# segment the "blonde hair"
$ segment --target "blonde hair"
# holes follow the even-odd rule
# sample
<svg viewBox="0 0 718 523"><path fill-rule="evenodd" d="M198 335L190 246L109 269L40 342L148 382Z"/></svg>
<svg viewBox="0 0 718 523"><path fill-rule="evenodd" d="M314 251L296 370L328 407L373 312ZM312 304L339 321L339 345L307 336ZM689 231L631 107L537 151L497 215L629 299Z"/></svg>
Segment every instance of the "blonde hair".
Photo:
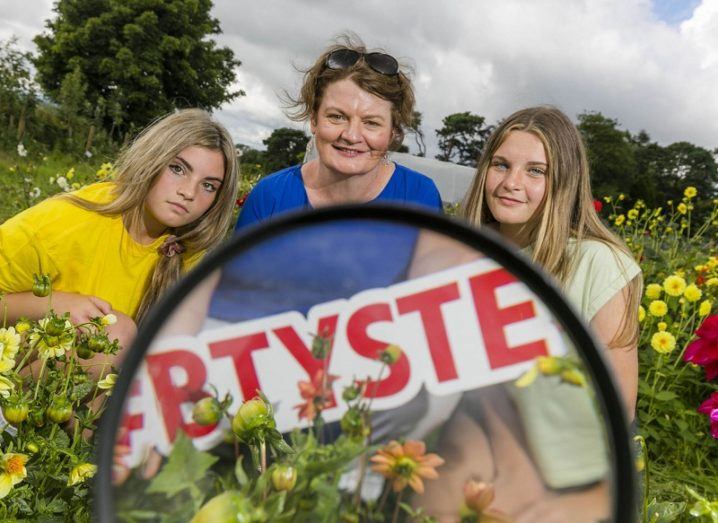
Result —
<svg viewBox="0 0 718 523"><path fill-rule="evenodd" d="M289 117L296 121L305 121L313 119L316 115L327 87L331 84L344 79L349 79L362 89L391 103L393 137L389 149L395 149L402 143L406 127L411 127L414 119L415 96L411 81L406 73L400 70L395 76L385 75L373 70L364 59L359 59L353 66L341 69L331 69L326 66L326 61L329 55L336 50L349 49L365 54L369 52L360 38L354 34L344 34L337 37L337 43L327 48L310 68L304 71L304 82L296 99L285 93L288 102ZM386 52L379 48L371 52Z"/></svg>
<svg viewBox="0 0 718 523"><path fill-rule="evenodd" d="M169 233L176 236L185 248L183 256L160 256L148 283L136 316L138 322L144 318L149 309L182 274L183 261L194 255L217 245L225 236L230 226L237 192L237 170L236 151L231 137L224 126L212 119L210 114L200 109L184 109L167 115L156 120L146 128L120 153L116 165L112 200L107 203L90 202L72 194L63 196L79 206L106 215L122 215L127 230L134 230L142 220L145 198L159 175L180 152L189 147L198 146L222 153L224 161L224 179L210 208L197 220L181 227L168 229Z"/></svg>
<svg viewBox="0 0 718 523"><path fill-rule="evenodd" d="M624 242L604 225L595 211L590 184L589 167L584 144L577 128L563 112L552 106L538 106L517 111L500 123L490 136L479 159L475 177L460 210L461 214L473 224L479 226L496 222L485 200L486 178L493 156L511 131L522 131L532 133L541 140L547 157L546 192L541 207L540 216L530 232L533 261L539 264L562 284L566 284L574 269L574 259L567 254L568 239L600 241L620 252L633 256ZM627 287L627 312L617 333L608 345L614 347L625 346L635 343L638 337L638 306L640 301L642 281L640 275L630 281ZM617 263L622 266L620 258L616 256ZM548 208L557 212L545 212Z"/></svg>

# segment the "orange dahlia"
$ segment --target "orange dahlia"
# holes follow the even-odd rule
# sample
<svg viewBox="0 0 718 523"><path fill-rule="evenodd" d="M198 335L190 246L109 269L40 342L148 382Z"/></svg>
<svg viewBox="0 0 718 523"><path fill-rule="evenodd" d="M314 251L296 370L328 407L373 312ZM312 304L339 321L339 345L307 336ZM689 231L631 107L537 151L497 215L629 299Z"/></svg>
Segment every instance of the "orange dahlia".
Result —
<svg viewBox="0 0 718 523"><path fill-rule="evenodd" d="M408 485L416 492L420 494L424 492L423 479L435 479L439 477L436 468L445 462L441 457L433 453L426 454L425 444L421 441L411 440L402 444L396 441L392 440L369 459L373 462L372 470L381 474L391 481L393 489L396 493L402 490Z"/></svg>

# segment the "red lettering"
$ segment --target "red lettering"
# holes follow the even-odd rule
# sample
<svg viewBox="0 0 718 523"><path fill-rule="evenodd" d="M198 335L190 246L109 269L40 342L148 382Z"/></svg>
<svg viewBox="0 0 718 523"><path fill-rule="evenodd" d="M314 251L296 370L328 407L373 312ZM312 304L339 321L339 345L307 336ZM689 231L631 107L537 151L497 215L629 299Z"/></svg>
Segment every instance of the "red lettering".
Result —
<svg viewBox="0 0 718 523"><path fill-rule="evenodd" d="M349 319L347 325L347 336L349 343L355 352L370 359L377 359L379 354L389 343L377 340L368 336L367 331L370 324L382 321L393 321L389 305L385 303L379 303L366 306L355 311ZM379 381L369 380L366 395L370 397L377 397L390 396L399 392L407 385L410 375L410 365L407 356L403 353L399 360L394 364L388 367L389 375Z"/></svg>
<svg viewBox="0 0 718 523"><path fill-rule="evenodd" d="M215 342L209 344L210 353L213 358L228 357L232 359L244 400L250 399L257 395L257 391L261 389L257 372L253 361L252 354L255 350L265 349L269 346L266 334L263 332Z"/></svg>
<svg viewBox="0 0 718 523"><path fill-rule="evenodd" d="M318 371L328 368L330 364L335 333L338 319L338 315L334 315L319 319L318 324L318 335L329 340L329 348L325 360L314 358L310 348L306 346L294 328L290 326L274 329L273 332L307 373L310 381L315 377ZM333 395L329 398L324 408L330 408L337 405Z"/></svg>
<svg viewBox="0 0 718 523"><path fill-rule="evenodd" d="M123 413L118 437L116 444L130 446L130 432L136 430L143 428L144 424L144 415L140 413L129 414L126 410ZM137 380L133 380L130 387L128 398L140 396L141 391L141 382Z"/></svg>
<svg viewBox="0 0 718 523"><path fill-rule="evenodd" d="M440 287L420 292L397 300L397 306L400 314L405 314L411 312L419 312L427 339L428 345L438 381L442 382L458 378L441 308L442 303L458 300L460 296L457 283L452 283Z"/></svg>
<svg viewBox="0 0 718 523"><path fill-rule="evenodd" d="M498 305L496 294L497 288L517 281L515 277L504 269L498 269L493 271L470 278L469 282L477 315L486 347L490 367L494 369L533 359L542 355L548 355L548 349L544 340L540 340L513 347L508 346L504 332L504 326L537 316L532 302L528 301L520 303L501 309Z"/></svg>
<svg viewBox="0 0 718 523"><path fill-rule="evenodd" d="M201 358L194 353L184 350L177 350L169 352L149 355L146 358L149 374L155 389L156 396L158 399L170 443L174 441L177 430L181 428L188 436L193 438L203 436L214 430L215 425L203 426L193 423L185 423L182 415L181 404L188 402L194 402L209 395L201 389L206 381L206 368ZM187 374L187 383L181 386L176 386L171 377L171 368L180 367Z"/></svg>

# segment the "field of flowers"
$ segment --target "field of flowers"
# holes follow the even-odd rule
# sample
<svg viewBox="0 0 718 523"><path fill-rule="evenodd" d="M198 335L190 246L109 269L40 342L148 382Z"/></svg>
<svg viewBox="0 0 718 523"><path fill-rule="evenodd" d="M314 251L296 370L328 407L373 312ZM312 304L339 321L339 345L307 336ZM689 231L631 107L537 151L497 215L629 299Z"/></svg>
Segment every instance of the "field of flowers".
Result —
<svg viewBox="0 0 718 523"><path fill-rule="evenodd" d="M686 187L682 199L651 210L640 201L630 203L623 195L607 196L594 203L601 216L625 239L643 268L644 290L641 309L640 370L637 441L643 451L637 465L643 472L643 522L718 521L718 266L718 201L704 202L693 187ZM103 334L103 326L113 318L98 318L88 325L72 326L65 317L50 315L42 321L0 325L0 406L9 425L3 428L0 462L0 521L19 519L65 521L69 513L74 521L90 521L87 480L93 475L91 435L115 376L111 367L93 365L95 355L117 350ZM112 165L99 159L28 158L24 150L15 155L0 155L1 221L48 196L111 176ZM275 446L278 453L287 451L271 425L271 407L258 400L232 419L235 435L256 448L251 457L265 473L260 482L249 482L234 470L250 495L261 497L270 511L303 500L287 493L298 485L297 470L263 462L267 447ZM401 492L422 483L413 473L421 468L429 476L440 458L426 453L421 442L391 443L377 452L366 465L387 473L395 492L389 497L395 506L417 520L429 520L401 502ZM310 432L292 442L301 455L298 467L310 467L323 459L335 466L355 458L364 446L349 438L331 451L322 450ZM467 485L466 521L480 521L490 495L485 485ZM367 405L350 393L345 399L354 403L354 418L343 421L345 432L364 438ZM176 460L170 459L166 467L182 467L186 457L208 469L211 464L179 440ZM308 408L320 407L329 375L318 381L307 382ZM405 476L392 465L400 456L415 464ZM221 415L227 406L219 398L207 408L213 416ZM169 473L157 477L159 488L175 489ZM190 489L189 506L199 507L206 499ZM244 503L236 494L224 495L224 506ZM40 274L34 291L52 292ZM238 199L247 192L252 182L245 181ZM378 507L360 507L365 516ZM383 354L388 365L397 355Z"/></svg>
<svg viewBox="0 0 718 523"><path fill-rule="evenodd" d="M694 187L687 187L680 202L669 201L664 208L648 209L640 200L628 209L623 204L623 196L605 198L596 204L602 215L626 241L643 269L644 294L640 311L641 327L639 346L640 375L638 405L639 441L644 452L639 464L644 472L644 508L647 521L684 521L703 518L707 521L718 521L718 346L718 317L715 312L718 295L718 258L716 248L718 229L718 201L702 202ZM701 209L703 218L696 220L694 215L697 208Z"/></svg>

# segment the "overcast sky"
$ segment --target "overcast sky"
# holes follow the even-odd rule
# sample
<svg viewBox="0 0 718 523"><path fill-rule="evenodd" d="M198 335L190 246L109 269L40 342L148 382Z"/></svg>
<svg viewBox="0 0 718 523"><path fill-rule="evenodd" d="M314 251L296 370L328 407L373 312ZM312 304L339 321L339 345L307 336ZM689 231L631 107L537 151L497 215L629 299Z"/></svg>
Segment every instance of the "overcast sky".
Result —
<svg viewBox="0 0 718 523"><path fill-rule="evenodd" d="M622 127L634 133L644 129L661 144L684 140L712 149L718 146L718 0L448 0L369 0L348 2L337 0L279 0L257 1L215 0L214 14L221 22L220 44L230 47L243 64L238 70L238 86L248 94L221 108L217 116L229 127L237 142L259 148L274 128L285 126L302 127L285 118L278 96L285 90L296 93L302 75L293 68L310 65L336 35L348 29L359 34L369 47L380 47L413 67L418 109L423 113L423 129L429 142L429 155L436 153L435 129L441 127L442 118L454 112L473 111L492 123L521 107L546 103L556 105L574 117L589 109L618 120ZM53 15L51 0L0 0L0 40L16 34L24 48L34 50L31 38L43 29L44 20Z"/></svg>

